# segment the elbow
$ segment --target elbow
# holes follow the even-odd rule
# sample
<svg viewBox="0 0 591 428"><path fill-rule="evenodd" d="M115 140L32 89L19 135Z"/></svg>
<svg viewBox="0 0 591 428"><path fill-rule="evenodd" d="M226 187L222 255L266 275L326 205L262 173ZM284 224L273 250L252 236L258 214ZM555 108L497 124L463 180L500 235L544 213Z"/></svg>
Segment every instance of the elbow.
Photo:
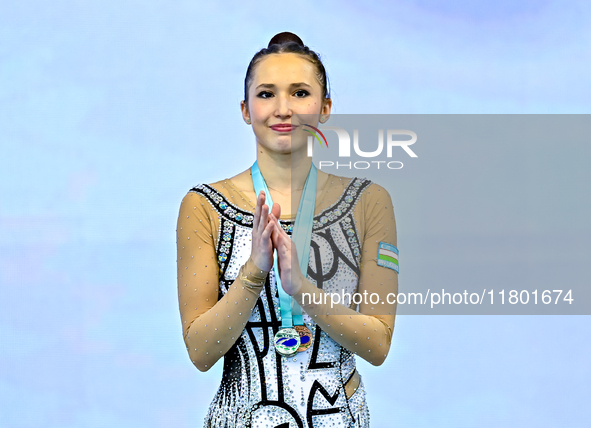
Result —
<svg viewBox="0 0 591 428"><path fill-rule="evenodd" d="M384 356L380 358L380 357L372 359L373 360L368 360L372 365L377 367L382 365L384 362L386 358L386 356Z"/></svg>
<svg viewBox="0 0 591 428"><path fill-rule="evenodd" d="M374 366L381 366L384 362L386 358L387 354L387 350L385 355L383 354L384 350L379 350L375 352L372 352L372 350L368 350L365 356L361 354L363 353L353 352L353 353L362 358ZM382 353L379 352L381 351Z"/></svg>
<svg viewBox="0 0 591 428"><path fill-rule="evenodd" d="M201 372L206 372L210 369L212 365L202 362L194 360L193 359L193 363L197 369Z"/></svg>
<svg viewBox="0 0 591 428"><path fill-rule="evenodd" d="M389 351L389 346L385 348L382 346L380 346L379 349L374 352L370 353L374 354L372 358L367 360L374 366L381 366L385 361L388 355Z"/></svg>
<svg viewBox="0 0 591 428"><path fill-rule="evenodd" d="M197 356L193 355L192 357L191 355L191 360L194 366L201 372L206 372L210 370L216 362L209 359L198 358Z"/></svg>
<svg viewBox="0 0 591 428"><path fill-rule="evenodd" d="M213 365L218 361L211 359L207 353L203 351L198 353L198 349L192 348L190 345L186 347L190 359L193 364L198 370L202 372L206 372L210 370Z"/></svg>

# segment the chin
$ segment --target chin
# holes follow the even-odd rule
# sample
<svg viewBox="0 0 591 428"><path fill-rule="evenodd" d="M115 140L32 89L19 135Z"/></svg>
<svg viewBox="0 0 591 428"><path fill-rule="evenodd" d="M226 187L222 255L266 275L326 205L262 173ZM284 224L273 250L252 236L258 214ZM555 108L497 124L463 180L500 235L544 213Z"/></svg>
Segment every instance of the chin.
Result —
<svg viewBox="0 0 591 428"><path fill-rule="evenodd" d="M300 142L301 138L294 140L293 135L289 134L283 135L279 135L272 133L259 140L261 141L263 146L269 150L277 153L286 154L292 153L293 151L306 150L307 146L307 140L305 139Z"/></svg>
<svg viewBox="0 0 591 428"><path fill-rule="evenodd" d="M290 144L274 144L270 146L270 149L274 152L284 154L288 154L292 153L292 145Z"/></svg>

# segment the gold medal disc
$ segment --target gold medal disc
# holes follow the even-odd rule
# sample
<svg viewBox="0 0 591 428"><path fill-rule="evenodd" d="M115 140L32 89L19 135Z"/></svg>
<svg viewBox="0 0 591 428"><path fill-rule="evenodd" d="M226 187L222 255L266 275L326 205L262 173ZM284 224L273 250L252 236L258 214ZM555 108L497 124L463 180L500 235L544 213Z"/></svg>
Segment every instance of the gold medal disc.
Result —
<svg viewBox="0 0 591 428"><path fill-rule="evenodd" d="M307 350L311 345L313 341L312 334L306 325L295 325L293 328L299 333L300 337L300 345L296 352L302 352Z"/></svg>

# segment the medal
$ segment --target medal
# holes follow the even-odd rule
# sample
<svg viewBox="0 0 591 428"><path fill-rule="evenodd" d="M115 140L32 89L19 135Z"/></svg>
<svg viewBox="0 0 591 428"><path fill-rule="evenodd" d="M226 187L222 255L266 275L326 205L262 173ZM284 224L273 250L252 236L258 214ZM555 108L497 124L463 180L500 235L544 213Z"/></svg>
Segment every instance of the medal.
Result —
<svg viewBox="0 0 591 428"><path fill-rule="evenodd" d="M309 329L304 325L301 307L285 291L282 287L278 267L278 260L275 250L273 270L275 274L277 290L280 299L281 327L274 337L274 343L276 352L283 356L290 357L307 350L312 343L312 335ZM314 164L312 163L302 194L291 238L295 241L301 271L307 273L309 258L312 227L316 196L317 176L317 170ZM256 161L250 169L257 198L261 190L265 190L266 202L270 212L273 204L270 193Z"/></svg>
<svg viewBox="0 0 591 428"><path fill-rule="evenodd" d="M290 357L296 355L300 346L300 335L295 328L282 328L274 335L274 340L276 352L285 357Z"/></svg>
<svg viewBox="0 0 591 428"><path fill-rule="evenodd" d="M300 345L297 350L297 352L302 352L307 350L311 345L313 340L311 331L304 325L295 325L294 328L299 334L300 338Z"/></svg>

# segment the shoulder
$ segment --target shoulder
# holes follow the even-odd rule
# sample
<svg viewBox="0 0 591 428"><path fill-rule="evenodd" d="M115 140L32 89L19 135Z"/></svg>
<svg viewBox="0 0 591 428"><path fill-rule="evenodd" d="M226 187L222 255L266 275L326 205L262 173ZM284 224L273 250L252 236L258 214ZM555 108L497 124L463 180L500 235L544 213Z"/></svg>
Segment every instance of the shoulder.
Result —
<svg viewBox="0 0 591 428"><path fill-rule="evenodd" d="M359 199L367 209L378 206L381 208L393 207L393 204L391 196L387 189L383 186L365 177L356 177L358 176L352 178L349 184L349 189L357 189Z"/></svg>
<svg viewBox="0 0 591 428"><path fill-rule="evenodd" d="M368 180L368 184L364 190L364 194L369 198L387 199L391 199L390 194L386 188L379 184L375 182Z"/></svg>
<svg viewBox="0 0 591 428"><path fill-rule="evenodd" d="M208 203L209 199L206 195L203 185L199 184L192 187L183 197L180 204L180 215L189 216L202 216L210 210L210 203Z"/></svg>
<svg viewBox="0 0 591 428"><path fill-rule="evenodd" d="M370 228L377 227L377 228L386 227L386 230L391 227L392 232L396 233L395 214L394 204L390 194L385 187L372 181L371 184L367 186L361 198L364 209L364 217Z"/></svg>
<svg viewBox="0 0 591 428"><path fill-rule="evenodd" d="M339 183L345 188L350 187L358 187L361 193L369 194L373 192L375 194L379 192L381 195L385 195L389 196L388 191L384 187L377 183L365 177L361 176L352 176L354 177L336 175L329 173L324 175L326 175L328 181L334 184Z"/></svg>
<svg viewBox="0 0 591 428"><path fill-rule="evenodd" d="M330 173L326 173L320 170L317 170L320 178L321 174L326 176L329 181L333 182L337 182L337 181L345 183L347 183L352 180L352 177L351 177L337 175ZM355 177L353 177L353 178L357 178Z"/></svg>
<svg viewBox="0 0 591 428"><path fill-rule="evenodd" d="M327 185L330 187L341 187L344 189L351 188L349 187L363 188L367 187L372 181L364 177L360 177L356 176L352 177L348 176L342 176L329 173L323 173L326 178Z"/></svg>
<svg viewBox="0 0 591 428"><path fill-rule="evenodd" d="M214 199L223 194L224 182L226 180L218 180L218 181L207 183L203 182L195 185L190 188L184 198L183 201L188 198L195 199L195 198L209 200Z"/></svg>
<svg viewBox="0 0 591 428"><path fill-rule="evenodd" d="M219 185L223 180L210 183L197 183L190 188L181 200L181 210L184 208L195 212L198 211L208 211L208 209L219 197Z"/></svg>
<svg viewBox="0 0 591 428"><path fill-rule="evenodd" d="M375 183L371 180L365 177L361 176L355 176L353 177L337 177L338 179L342 179L349 193L356 193L358 197L367 197L367 195L377 191L379 189L383 189L382 187Z"/></svg>
<svg viewBox="0 0 591 428"><path fill-rule="evenodd" d="M385 205L386 204L393 205L392 199L390 194L386 188L379 184L375 182L370 182L366 187L364 191L364 197L368 205L379 204Z"/></svg>
<svg viewBox="0 0 591 428"><path fill-rule="evenodd" d="M237 190L231 181L233 179L224 179L209 183L199 183L192 187L184 198L181 207L185 205L196 214L200 211L202 217L208 216L210 218L224 219L239 225L248 227L252 226L254 216L252 212L235 204L232 198L237 195L233 192Z"/></svg>
<svg viewBox="0 0 591 428"><path fill-rule="evenodd" d="M329 182L328 186L332 189L330 193L337 197L337 202L339 210L343 212L351 210L355 210L358 205L365 206L367 197L366 196L368 190L372 191L374 188L372 181L364 177L355 176L351 177L329 174Z"/></svg>
<svg viewBox="0 0 591 428"><path fill-rule="evenodd" d="M377 183L363 176L356 176L350 177L328 174L330 180L334 182L338 180L344 183L345 187L354 187L359 188L359 193L368 196L373 194L375 198L376 197L388 197L390 196L388 192L384 187Z"/></svg>
<svg viewBox="0 0 591 428"><path fill-rule="evenodd" d="M193 186L189 189L189 192L202 193L204 193L204 189L216 189L222 186L225 180L219 180L217 181L208 183L202 182L199 183Z"/></svg>
<svg viewBox="0 0 591 428"><path fill-rule="evenodd" d="M242 190L243 187L247 187L245 183L252 183L250 168L239 173L232 177L221 179L217 181L206 183L202 182L192 187L189 191L192 192L204 194L206 196L211 193L216 193L225 196L230 193L229 189L235 189Z"/></svg>

